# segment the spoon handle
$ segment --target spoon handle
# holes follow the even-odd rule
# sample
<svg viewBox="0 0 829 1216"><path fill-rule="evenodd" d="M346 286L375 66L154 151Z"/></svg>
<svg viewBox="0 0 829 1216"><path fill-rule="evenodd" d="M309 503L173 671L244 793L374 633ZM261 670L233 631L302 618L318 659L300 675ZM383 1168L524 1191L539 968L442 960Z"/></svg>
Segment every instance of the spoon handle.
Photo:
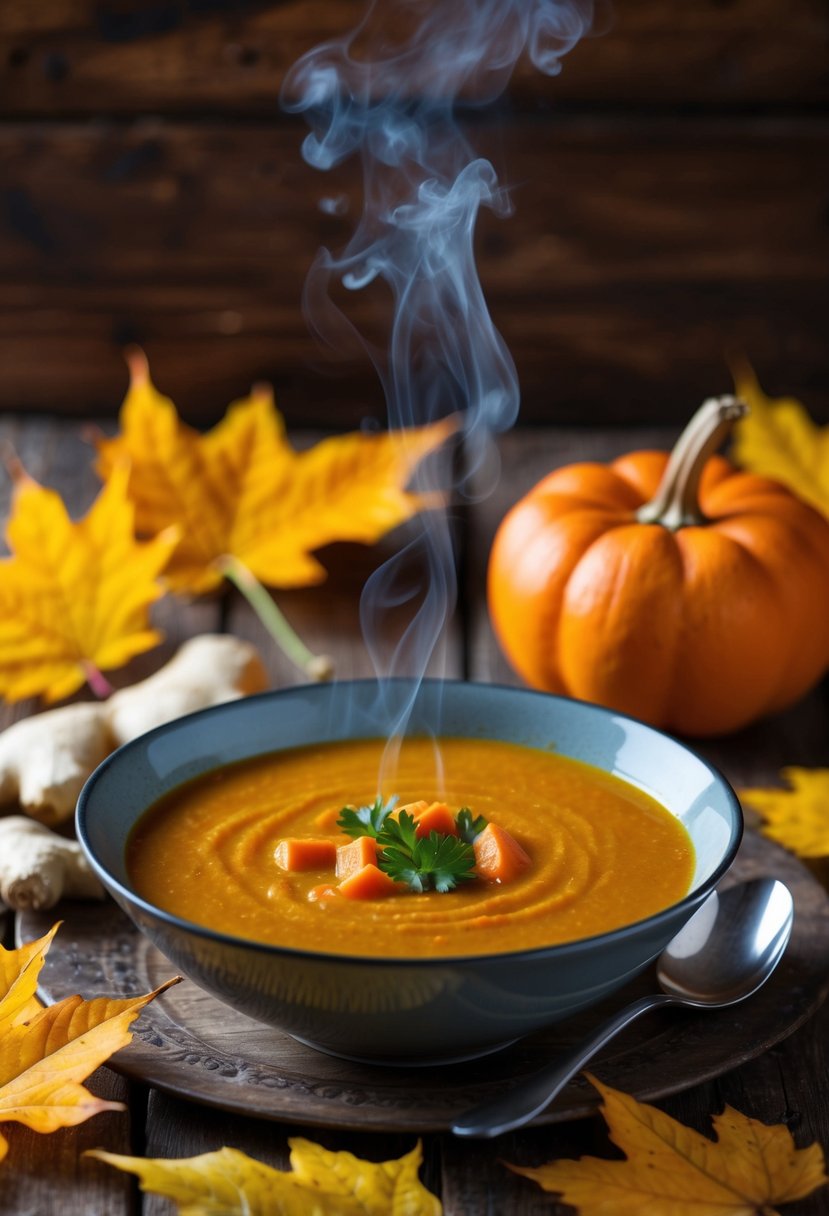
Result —
<svg viewBox="0 0 829 1216"><path fill-rule="evenodd" d="M642 998L626 1007L600 1026L593 1036L550 1065L523 1081L503 1095L464 1112L452 1125L452 1132L459 1137L491 1138L524 1125L546 1108L575 1074L617 1033L645 1012L655 1007L677 1003L677 998L664 994L654 994Z"/></svg>

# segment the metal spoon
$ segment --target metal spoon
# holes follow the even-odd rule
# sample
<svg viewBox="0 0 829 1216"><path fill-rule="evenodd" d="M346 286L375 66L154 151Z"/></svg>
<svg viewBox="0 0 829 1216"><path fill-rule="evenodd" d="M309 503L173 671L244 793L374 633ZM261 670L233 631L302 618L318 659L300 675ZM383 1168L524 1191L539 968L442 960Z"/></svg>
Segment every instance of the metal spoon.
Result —
<svg viewBox="0 0 829 1216"><path fill-rule="evenodd" d="M793 923L793 900L787 887L777 879L761 878L710 895L659 956L656 978L663 992L641 998L612 1017L588 1041L495 1100L477 1106L461 1115L451 1127L456 1136L489 1138L525 1125L552 1102L566 1084L616 1033L649 1009L670 1005L712 1008L730 1006L750 996L769 978L781 958L790 937Z"/></svg>

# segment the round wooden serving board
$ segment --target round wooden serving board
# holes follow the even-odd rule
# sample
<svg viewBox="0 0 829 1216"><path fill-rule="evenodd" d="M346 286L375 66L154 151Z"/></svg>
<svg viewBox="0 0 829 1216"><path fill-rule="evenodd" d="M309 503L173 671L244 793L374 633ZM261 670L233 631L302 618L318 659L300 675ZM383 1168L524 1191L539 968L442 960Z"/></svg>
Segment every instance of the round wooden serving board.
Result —
<svg viewBox="0 0 829 1216"><path fill-rule="evenodd" d="M465 1108L495 1096L506 1086L548 1062L562 1048L582 1039L609 1011L655 988L651 969L603 1005L529 1037L501 1052L461 1065L407 1069L360 1065L318 1053L216 1001L188 980L175 986L147 1008L135 1026L133 1043L110 1061L116 1069L174 1094L233 1112L318 1126L425 1132L445 1130ZM784 959L769 983L745 1003L720 1012L660 1011L646 1015L616 1039L591 1065L603 1081L647 1101L693 1086L755 1057L796 1029L822 1003L829 985L829 897L798 860L759 836L748 832L727 882L769 874L783 879L795 895L796 917L792 939ZM59 917L64 921L42 973L41 996L52 1002L72 993L134 995L154 987L174 973L171 964L140 934L114 904L68 903L47 913L21 913L17 929L20 942L39 936ZM583 1117L597 1109L598 1095L583 1077L576 1077L538 1123Z"/></svg>

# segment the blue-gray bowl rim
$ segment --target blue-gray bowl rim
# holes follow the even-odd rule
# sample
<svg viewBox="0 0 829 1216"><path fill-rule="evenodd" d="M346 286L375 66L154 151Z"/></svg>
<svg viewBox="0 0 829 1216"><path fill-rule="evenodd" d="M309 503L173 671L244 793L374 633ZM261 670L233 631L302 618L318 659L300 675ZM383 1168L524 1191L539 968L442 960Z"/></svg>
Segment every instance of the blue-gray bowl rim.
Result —
<svg viewBox="0 0 829 1216"><path fill-rule="evenodd" d="M324 683L295 685L268 690L201 709L154 728L117 748L101 762L85 783L78 798L75 820L77 837L91 865L106 887L117 890L128 903L136 905L146 914L174 928L226 946L308 961L378 967L432 968L436 966L470 967L493 966L558 959L610 946L646 928L655 928L675 918L687 909L689 914L715 887L733 863L744 832L742 807L732 786L719 769L687 743L645 721L595 703L533 689L497 683L455 679L388 677L381 682L435 685L472 685L582 707L607 717L626 722L673 741L697 759L722 786L733 813L730 838L721 862L702 884L675 903L650 916L607 932L549 946L489 954L409 958L398 956L344 955L279 946L224 933L192 922L157 907L117 880L97 861L86 831L85 817L87 804L99 775L126 755L175 725L232 711L232 706L259 700L272 700L298 691L323 696L334 684ZM378 685L375 678L336 681L340 687Z"/></svg>

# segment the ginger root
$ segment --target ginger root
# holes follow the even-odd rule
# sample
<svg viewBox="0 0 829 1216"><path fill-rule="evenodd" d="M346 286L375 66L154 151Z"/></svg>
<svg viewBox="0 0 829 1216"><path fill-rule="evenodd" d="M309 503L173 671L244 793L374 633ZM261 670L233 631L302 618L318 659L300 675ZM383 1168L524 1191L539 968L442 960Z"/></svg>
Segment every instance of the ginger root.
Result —
<svg viewBox="0 0 829 1216"><path fill-rule="evenodd" d="M268 680L258 654L252 645L231 635L199 635L184 643L173 658L160 670L140 683L125 688L112 695L105 705L109 726L119 746L152 728L196 710L263 690Z"/></svg>
<svg viewBox="0 0 829 1216"><path fill-rule="evenodd" d="M66 839L28 817L15 815L0 819L0 898L11 907L18 910L51 908L62 896L85 898L103 898L104 890L76 841Z"/></svg>
<svg viewBox="0 0 829 1216"><path fill-rule="evenodd" d="M19 721L0 734L0 804L8 804L17 799L22 807L33 814L60 820L71 813L82 785L93 770L116 746L108 725L105 705L101 703L80 703L44 712Z"/></svg>
<svg viewBox="0 0 829 1216"><path fill-rule="evenodd" d="M163 668L145 680L117 692L105 703L78 703L43 712L13 724L0 734L0 805L17 801L28 814L46 823L56 824L72 816L79 791L95 767L115 748L146 731L189 712L266 688L266 674L255 647L233 636L205 634L189 639Z"/></svg>

